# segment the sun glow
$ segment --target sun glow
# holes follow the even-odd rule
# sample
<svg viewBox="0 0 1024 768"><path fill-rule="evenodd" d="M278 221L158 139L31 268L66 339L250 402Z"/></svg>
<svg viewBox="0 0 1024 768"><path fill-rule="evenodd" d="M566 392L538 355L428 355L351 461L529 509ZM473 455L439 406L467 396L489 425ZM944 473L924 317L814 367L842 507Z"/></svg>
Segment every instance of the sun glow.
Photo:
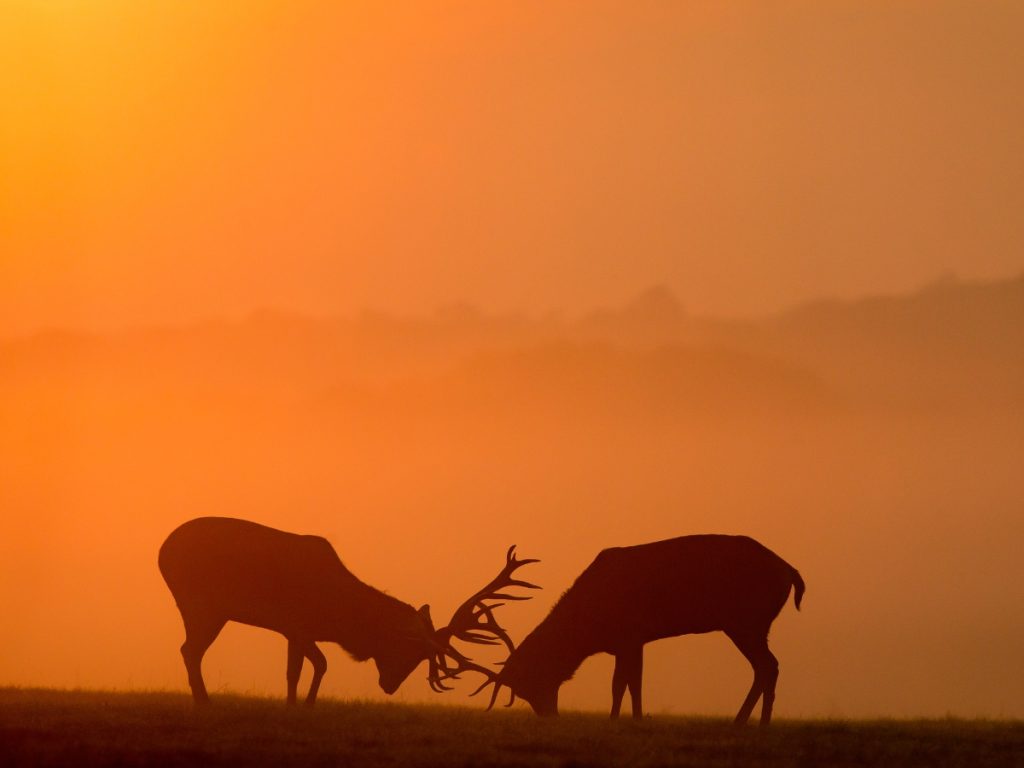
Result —
<svg viewBox="0 0 1024 768"><path fill-rule="evenodd" d="M1020 279L1023 249L1024 63L1019 40L1024 4L953 2L597 2L439 3L0 1L0 611L6 626L0 685L182 687L180 622L155 566L158 544L186 518L226 514L329 538L352 571L376 587L444 616L515 544L534 557L543 597L510 611L509 627L521 638L601 548L701 532L750 533L794 564L808 581L803 613L782 613L772 643L787 670L780 714L1018 715L1024 711L1004 694L1020 681L1021 620L1004 607L1021 604L1020 525ZM651 648L650 710L733 712L749 673L727 645L693 638ZM208 656L210 688L281 693L284 675L282 642L262 632L230 625ZM332 651L326 693L376 696L373 673ZM566 693L567 706L605 708L608 660L593 659ZM417 676L398 696L425 700L432 695Z"/></svg>

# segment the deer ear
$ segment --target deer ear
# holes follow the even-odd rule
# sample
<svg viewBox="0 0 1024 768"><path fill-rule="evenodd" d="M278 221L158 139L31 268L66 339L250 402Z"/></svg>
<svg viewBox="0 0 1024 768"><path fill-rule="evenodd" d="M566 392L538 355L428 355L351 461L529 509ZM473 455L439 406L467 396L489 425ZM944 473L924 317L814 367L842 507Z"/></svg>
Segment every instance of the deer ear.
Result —
<svg viewBox="0 0 1024 768"><path fill-rule="evenodd" d="M433 624L430 612L430 606L427 604L423 604L417 611L418 615L424 620L431 629L433 629Z"/></svg>

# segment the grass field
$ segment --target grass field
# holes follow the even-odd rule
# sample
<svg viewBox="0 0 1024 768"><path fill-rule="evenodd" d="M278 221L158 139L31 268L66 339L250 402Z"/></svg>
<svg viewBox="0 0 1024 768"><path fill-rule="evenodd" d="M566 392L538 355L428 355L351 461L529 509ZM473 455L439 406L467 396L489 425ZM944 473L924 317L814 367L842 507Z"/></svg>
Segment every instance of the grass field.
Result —
<svg viewBox="0 0 1024 768"><path fill-rule="evenodd" d="M779 721L764 733L753 727L737 730L724 720L655 716L638 723L628 720L613 722L599 715L573 714L543 721L524 710L486 712L466 708L413 706L324 700L313 709L287 709L281 701L219 695L210 707L197 711L185 695L165 693L122 693L0 689L0 765L155 766L239 765L266 766L306 765L329 766L618 766L622 765L747 766L1024 766L1024 722L945 720L919 721Z"/></svg>

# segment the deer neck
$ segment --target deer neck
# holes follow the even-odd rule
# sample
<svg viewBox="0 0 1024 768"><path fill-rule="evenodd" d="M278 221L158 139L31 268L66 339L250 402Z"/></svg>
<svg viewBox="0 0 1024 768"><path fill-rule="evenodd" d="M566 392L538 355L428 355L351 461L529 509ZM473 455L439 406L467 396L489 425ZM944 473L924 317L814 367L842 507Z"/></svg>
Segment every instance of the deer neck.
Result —
<svg viewBox="0 0 1024 768"><path fill-rule="evenodd" d="M394 638L395 634L401 631L409 612L414 610L411 606L366 584L360 582L349 587L341 598L333 623L332 639L357 660L362 661L376 656L379 650Z"/></svg>
<svg viewBox="0 0 1024 768"><path fill-rule="evenodd" d="M599 649L592 649L581 639L579 633L563 631L549 623L541 623L522 643L514 654L522 669L531 676L550 682L560 684L571 678L584 660Z"/></svg>

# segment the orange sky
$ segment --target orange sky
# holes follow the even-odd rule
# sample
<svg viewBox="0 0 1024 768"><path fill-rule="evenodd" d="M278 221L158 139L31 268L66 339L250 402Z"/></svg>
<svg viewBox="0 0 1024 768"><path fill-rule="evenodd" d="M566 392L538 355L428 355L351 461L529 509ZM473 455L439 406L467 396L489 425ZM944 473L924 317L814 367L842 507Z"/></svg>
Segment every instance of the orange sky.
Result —
<svg viewBox="0 0 1024 768"><path fill-rule="evenodd" d="M1007 276L1023 268L1024 49L1019 45L1024 9L1018 2L919 2L639 3L484 3L136 2L129 0L2 0L0 32L0 332L13 333L48 325L104 326L242 313L266 304L327 313L366 306L415 311L462 298L496 309L580 309L619 301L653 282L668 282L692 310L725 313L766 311L820 294L848 295L906 289L950 270L971 277Z"/></svg>
<svg viewBox="0 0 1024 768"><path fill-rule="evenodd" d="M752 534L801 568L809 587L801 614L787 607L772 633L783 667L779 716L1024 716L1024 635L1020 448L1024 434L1023 281L940 283L917 294L740 323L690 322L661 291L628 305L648 285L665 283L689 310L723 314L766 313L814 297L905 292L951 271L980 281L1024 273L1024 2L815 0L803 2L310 2L142 0L0 0L0 613L10 625L0 656L0 684L182 689L181 623L154 563L162 537L188 517L225 514L328 537L358 576L442 616L494 572L508 543L544 560L532 575L547 591L509 613L509 629L520 639L601 548L705 531ZM732 713L749 683L749 670L722 636L654 644L648 657L650 711ZM283 639L231 626L207 662L212 691L283 693ZM351 662L334 646L326 695L379 696L372 667ZM566 707L606 708L610 660L591 660L565 692ZM270 306L326 315L379 307L409 315L323 320L252 309ZM43 327L114 328L154 323L161 328L9 338ZM419 672L398 699L436 701ZM541 313L623 307L579 322ZM437 306L464 299L483 311L429 314Z"/></svg>

